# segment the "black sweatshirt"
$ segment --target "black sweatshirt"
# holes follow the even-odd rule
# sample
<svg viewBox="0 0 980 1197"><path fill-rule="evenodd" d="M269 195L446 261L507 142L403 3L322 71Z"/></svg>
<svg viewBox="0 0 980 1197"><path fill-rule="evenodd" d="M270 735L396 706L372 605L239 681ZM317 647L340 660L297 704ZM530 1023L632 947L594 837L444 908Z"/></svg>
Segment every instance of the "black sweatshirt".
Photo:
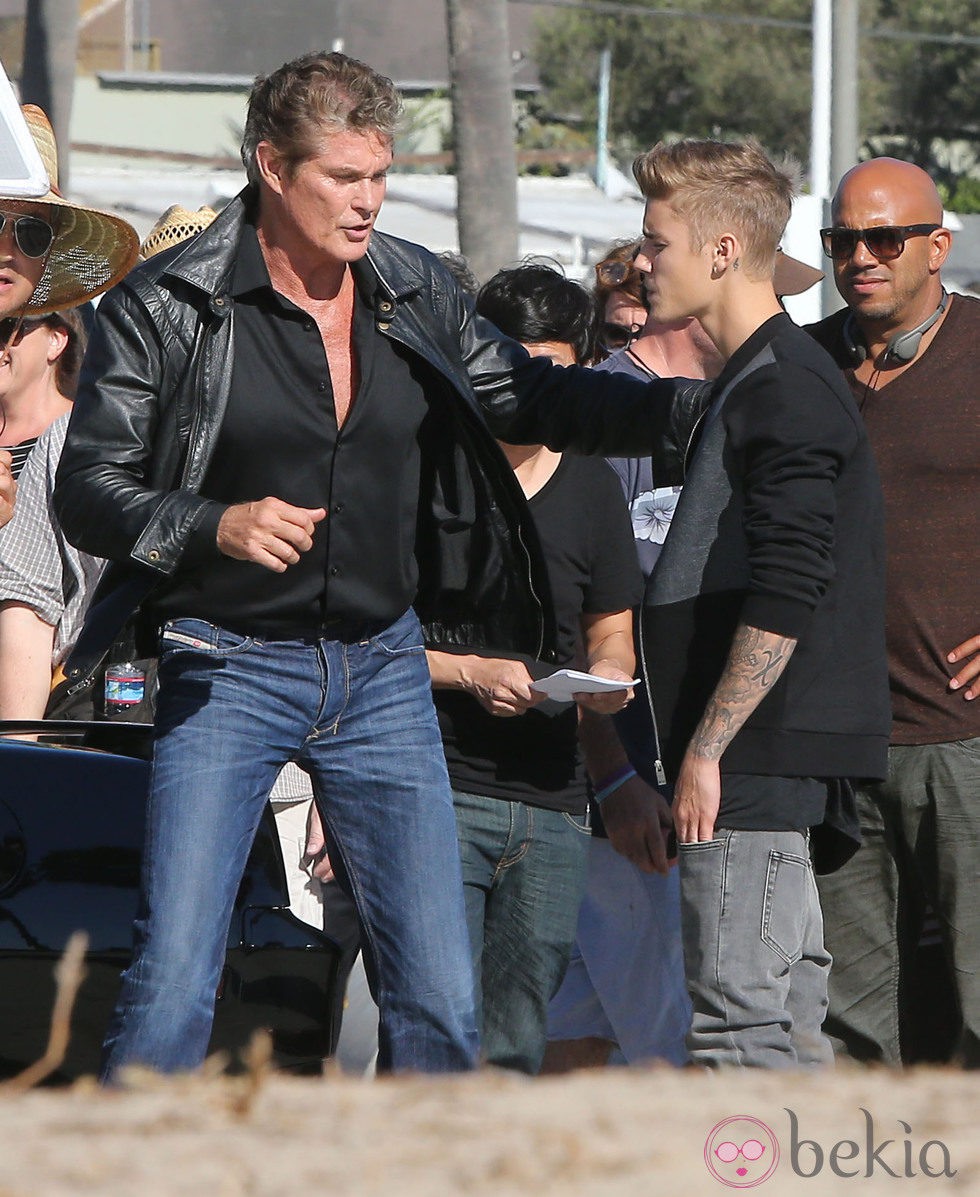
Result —
<svg viewBox="0 0 980 1197"><path fill-rule="evenodd" d="M644 660L667 773L674 778L693 732L722 673L736 625L745 623L799 641L782 675L740 730L722 757L722 771L773 776L883 778L890 721L884 638L884 543L880 485L860 415L834 361L782 313L769 319L736 351L715 384L664 550L648 583L642 619Z"/></svg>

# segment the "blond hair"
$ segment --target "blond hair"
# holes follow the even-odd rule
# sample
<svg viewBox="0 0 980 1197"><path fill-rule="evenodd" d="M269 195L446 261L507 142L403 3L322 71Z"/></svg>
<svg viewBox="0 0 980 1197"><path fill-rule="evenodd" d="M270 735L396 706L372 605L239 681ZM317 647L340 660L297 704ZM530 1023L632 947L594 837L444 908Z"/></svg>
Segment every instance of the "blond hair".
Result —
<svg viewBox="0 0 980 1197"><path fill-rule="evenodd" d="M777 249L790 215L793 196L798 191L797 171L787 164L777 168L754 138L736 144L706 140L683 140L672 143L661 142L634 160L633 173L645 198L663 200L689 225L692 248L699 251L711 238L729 229L737 235L742 247L742 266L751 277L764 278L772 277Z"/></svg>

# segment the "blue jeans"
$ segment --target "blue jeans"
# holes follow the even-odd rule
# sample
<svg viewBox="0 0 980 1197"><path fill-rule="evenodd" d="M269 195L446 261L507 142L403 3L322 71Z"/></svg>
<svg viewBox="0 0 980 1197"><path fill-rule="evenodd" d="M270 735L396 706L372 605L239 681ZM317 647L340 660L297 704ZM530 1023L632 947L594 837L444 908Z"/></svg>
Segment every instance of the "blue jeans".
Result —
<svg viewBox="0 0 980 1197"><path fill-rule="evenodd" d="M821 1029L828 1008L827 993L831 959L824 947L821 912L805 834L794 831L719 830L711 841L679 845L681 915L686 977L694 1011L687 1045L693 1063L711 1066L801 1067L832 1063L832 1049Z"/></svg>
<svg viewBox="0 0 980 1197"><path fill-rule="evenodd" d="M282 765L292 759L310 773L324 823L350 880L364 931L364 946L374 962L380 1011L379 1066L392 1070L455 1071L475 1066L478 1044L455 823L419 623L411 610L388 628L361 639L261 642L192 618L172 621L162 631L154 757L148 805L140 910L135 926L135 948L106 1043L105 1078L125 1063L139 1063L165 1072L194 1068L205 1058L234 900L266 798Z"/></svg>
<svg viewBox="0 0 980 1197"><path fill-rule="evenodd" d="M539 1072L546 1045L547 1005L562 981L574 941L579 907L584 890L589 838L586 816L575 817L514 801L453 791L462 863L466 909L484 1057L488 1063L533 1074Z"/></svg>

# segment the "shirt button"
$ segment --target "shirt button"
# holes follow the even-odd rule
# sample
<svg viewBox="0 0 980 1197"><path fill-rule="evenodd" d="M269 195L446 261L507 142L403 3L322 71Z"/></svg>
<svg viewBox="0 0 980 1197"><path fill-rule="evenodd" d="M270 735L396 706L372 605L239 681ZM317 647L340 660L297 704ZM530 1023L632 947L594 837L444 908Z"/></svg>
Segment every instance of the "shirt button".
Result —
<svg viewBox="0 0 980 1197"><path fill-rule="evenodd" d="M317 389L321 393L326 392L327 388L327 384L324 380L318 383Z"/></svg>
<svg viewBox="0 0 980 1197"><path fill-rule="evenodd" d="M341 569L337 566L333 566L330 570L330 574L335 577L339 575Z"/></svg>
<svg viewBox="0 0 980 1197"><path fill-rule="evenodd" d="M306 320L303 325L304 330L308 332L313 331L314 327L314 323L310 320Z"/></svg>
<svg viewBox="0 0 980 1197"><path fill-rule="evenodd" d="M343 503L339 502L334 504L333 509L334 513L338 514L342 512L344 507Z"/></svg>

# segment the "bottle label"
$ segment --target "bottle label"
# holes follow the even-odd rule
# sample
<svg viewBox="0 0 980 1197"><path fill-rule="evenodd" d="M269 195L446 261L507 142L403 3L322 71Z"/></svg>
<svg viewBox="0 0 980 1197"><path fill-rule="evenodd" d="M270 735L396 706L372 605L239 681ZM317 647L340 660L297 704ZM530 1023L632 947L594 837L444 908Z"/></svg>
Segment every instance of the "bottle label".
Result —
<svg viewBox="0 0 980 1197"><path fill-rule="evenodd" d="M118 708L135 706L142 702L144 693L145 674L141 671L107 671L105 681L105 700L107 708Z"/></svg>

